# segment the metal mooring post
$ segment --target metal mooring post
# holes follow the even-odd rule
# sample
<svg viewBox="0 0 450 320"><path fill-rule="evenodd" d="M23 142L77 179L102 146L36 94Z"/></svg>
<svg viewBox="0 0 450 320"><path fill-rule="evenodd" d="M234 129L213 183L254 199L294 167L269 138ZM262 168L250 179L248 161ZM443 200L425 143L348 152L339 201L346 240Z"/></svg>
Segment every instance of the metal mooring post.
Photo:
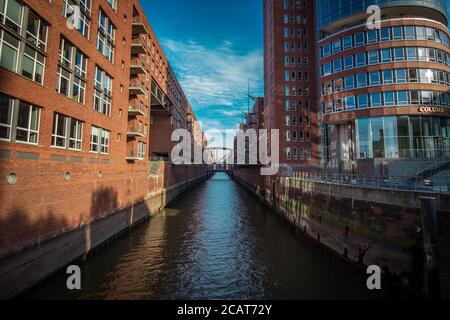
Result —
<svg viewBox="0 0 450 320"><path fill-rule="evenodd" d="M436 198L430 197L420 197L423 231L425 262L425 289L430 299L441 299L441 293L438 260L439 262L437 227L437 211Z"/></svg>

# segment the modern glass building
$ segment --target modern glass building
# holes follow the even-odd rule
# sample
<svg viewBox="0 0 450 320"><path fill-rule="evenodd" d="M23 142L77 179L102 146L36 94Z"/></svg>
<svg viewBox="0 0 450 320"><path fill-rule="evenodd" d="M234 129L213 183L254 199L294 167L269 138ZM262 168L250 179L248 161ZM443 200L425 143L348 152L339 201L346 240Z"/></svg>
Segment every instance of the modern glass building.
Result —
<svg viewBox="0 0 450 320"><path fill-rule="evenodd" d="M441 160L450 154L450 41L445 0L393 1L319 0L316 16L318 20L320 91L322 164L331 171L343 173L411 176L432 159ZM372 28L367 23L367 8L371 5L378 5L381 10L381 28Z"/></svg>

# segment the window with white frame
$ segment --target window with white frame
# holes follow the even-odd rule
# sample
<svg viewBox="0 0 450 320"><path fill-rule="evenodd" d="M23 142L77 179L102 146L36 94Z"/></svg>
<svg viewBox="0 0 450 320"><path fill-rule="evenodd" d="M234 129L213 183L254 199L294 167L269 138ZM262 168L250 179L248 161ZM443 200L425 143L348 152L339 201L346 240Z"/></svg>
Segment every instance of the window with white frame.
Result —
<svg viewBox="0 0 450 320"><path fill-rule="evenodd" d="M23 26L23 18L24 6L15 0L0 0L0 22L11 30L19 34L21 33Z"/></svg>
<svg viewBox="0 0 450 320"><path fill-rule="evenodd" d="M73 22L75 30L76 28L85 38L89 38L90 21L91 5L91 0L79 0L79 4L77 0L64 0L62 12L63 16L67 19L71 19Z"/></svg>
<svg viewBox="0 0 450 320"><path fill-rule="evenodd" d="M100 9L99 18L99 27L97 41L97 47L98 51L102 53L109 61L113 62L114 58L114 45L116 28L112 23L107 15Z"/></svg>
<svg viewBox="0 0 450 320"><path fill-rule="evenodd" d="M103 70L100 67L96 66L95 80L94 97L94 102L93 106L94 110L95 110L108 116L112 115L111 114L111 110L112 88L112 83L113 79Z"/></svg>
<svg viewBox="0 0 450 320"><path fill-rule="evenodd" d="M52 138L52 146L60 148L82 151L82 145L83 122L57 113L54 113L54 124Z"/></svg>
<svg viewBox="0 0 450 320"><path fill-rule="evenodd" d="M43 20L28 7L20 4L14 0L0 0L0 24L5 28L0 29L0 66L28 78L42 85L43 81L45 62L45 52L47 45L47 36L48 26Z"/></svg>
<svg viewBox="0 0 450 320"><path fill-rule="evenodd" d="M58 70L57 75L57 83L56 88L57 92L66 96L80 103L84 104L85 100L87 64L87 58L80 50L64 38L61 38Z"/></svg>
<svg viewBox="0 0 450 320"><path fill-rule="evenodd" d="M146 153L146 144L143 142L138 142L138 155L137 155L139 159L145 159Z"/></svg>
<svg viewBox="0 0 450 320"><path fill-rule="evenodd" d="M90 151L94 153L109 154L110 133L109 131L95 126L91 126L91 134Z"/></svg>
<svg viewBox="0 0 450 320"><path fill-rule="evenodd" d="M0 139L9 141L34 144L38 143L39 134L40 112L40 108L23 101L13 98L3 94L0 94Z"/></svg>
<svg viewBox="0 0 450 320"><path fill-rule="evenodd" d="M13 107L14 101L8 97L4 95L0 94L0 139L10 141L11 139L12 128L13 116Z"/></svg>

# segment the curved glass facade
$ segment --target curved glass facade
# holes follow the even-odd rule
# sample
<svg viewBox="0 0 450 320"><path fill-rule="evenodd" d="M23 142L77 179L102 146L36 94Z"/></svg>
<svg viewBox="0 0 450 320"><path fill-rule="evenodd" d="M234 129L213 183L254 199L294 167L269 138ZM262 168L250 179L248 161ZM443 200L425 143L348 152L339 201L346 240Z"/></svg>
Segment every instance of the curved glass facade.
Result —
<svg viewBox="0 0 450 320"><path fill-rule="evenodd" d="M356 120L356 131L357 139L356 149L357 159L390 158L439 158L450 151L450 118L427 116L409 116L394 116L362 118Z"/></svg>
<svg viewBox="0 0 450 320"><path fill-rule="evenodd" d="M427 7L435 10L443 14L447 17L446 0L370 0L318 0L319 28L321 28L353 15L364 13L370 5L377 5L381 7L410 6L414 6Z"/></svg>

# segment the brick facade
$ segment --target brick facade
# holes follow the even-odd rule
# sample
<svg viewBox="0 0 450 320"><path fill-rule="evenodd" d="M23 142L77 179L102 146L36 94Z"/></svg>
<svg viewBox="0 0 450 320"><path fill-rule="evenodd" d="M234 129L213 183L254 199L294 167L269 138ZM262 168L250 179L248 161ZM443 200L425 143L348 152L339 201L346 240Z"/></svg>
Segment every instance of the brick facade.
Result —
<svg viewBox="0 0 450 320"><path fill-rule="evenodd" d="M45 59L43 82L39 84L21 75L20 68L14 72L0 66L0 92L4 98L0 106L3 115L9 103L14 104L13 110L16 114L12 121L11 138L0 139L0 257L44 241L58 235L75 229L141 201L151 193L207 173L203 167L174 167L166 162L151 162L153 152L170 154L171 147L170 134L172 129L193 127L192 121L196 122L195 116L188 118L193 112L138 1L118 1L116 10L105 0L91 0L89 19L90 27L87 38L77 30L69 29L63 13L63 1L26 0L21 3L24 19L28 11L35 13L48 28L45 50L35 48ZM58 74L60 67L60 45L63 37L87 57L84 103L79 103L57 92ZM75 151L68 148L55 148L53 137L55 112L83 122L81 150ZM37 144L14 142L15 133L19 131L17 122L19 100L40 109ZM96 67L102 68L112 79L111 105L109 115L94 110L94 99ZM113 62L97 49L100 10L106 15L115 29ZM109 131L109 150L103 154L91 152L91 131L92 125ZM7 33L17 37L3 20L0 26L2 35ZM145 154L138 156L138 142L145 143ZM131 88L136 81L141 83L144 92ZM207 147L202 134L197 143ZM162 94L163 103L155 98L156 94ZM22 39L21 46L27 47L26 40ZM140 60L143 71L137 64ZM133 131L141 121L140 127ZM157 86L160 92L154 91Z"/></svg>

